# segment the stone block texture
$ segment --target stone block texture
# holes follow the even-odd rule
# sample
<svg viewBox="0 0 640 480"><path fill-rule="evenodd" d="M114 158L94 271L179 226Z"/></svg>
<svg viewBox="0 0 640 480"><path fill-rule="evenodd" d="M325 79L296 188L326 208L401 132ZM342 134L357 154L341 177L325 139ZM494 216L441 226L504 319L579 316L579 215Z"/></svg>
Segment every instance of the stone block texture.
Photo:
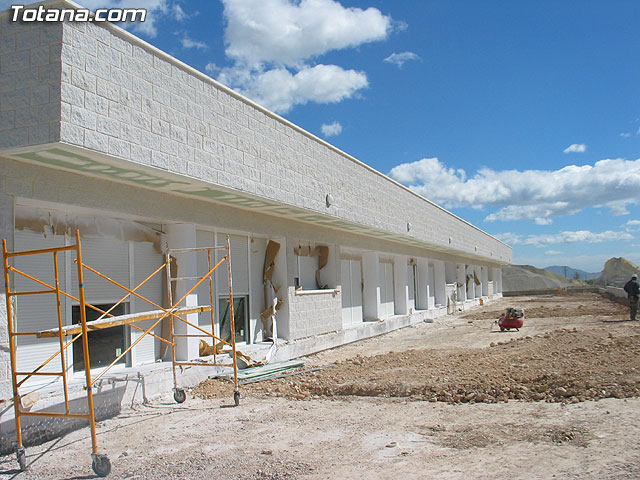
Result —
<svg viewBox="0 0 640 480"><path fill-rule="evenodd" d="M390 232L407 235L407 221L413 225L410 234L421 240L499 263L511 262L511 248L443 209L411 192L355 159L281 118L243 98L198 72L115 27L88 23L66 24L62 25L61 68L61 141L145 166L150 166L238 191ZM333 206L327 208L325 200L329 192L334 198Z"/></svg>
<svg viewBox="0 0 640 480"><path fill-rule="evenodd" d="M11 22L10 16L0 17L0 147L9 148L49 143L59 141L61 102L61 55L63 26L58 23L35 23L27 24Z"/></svg>
<svg viewBox="0 0 640 480"><path fill-rule="evenodd" d="M289 325L292 336L291 340L296 340L342 330L342 307L340 294L323 293L302 295L296 295L294 287L290 287L288 292L289 304Z"/></svg>

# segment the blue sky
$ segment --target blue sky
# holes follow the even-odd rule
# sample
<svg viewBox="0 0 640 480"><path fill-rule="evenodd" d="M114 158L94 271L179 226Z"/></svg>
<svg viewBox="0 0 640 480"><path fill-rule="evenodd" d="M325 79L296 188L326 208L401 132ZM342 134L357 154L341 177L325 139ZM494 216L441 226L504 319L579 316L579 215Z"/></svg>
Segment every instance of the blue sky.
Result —
<svg viewBox="0 0 640 480"><path fill-rule="evenodd" d="M128 29L150 43L237 90L513 246L515 263L544 267L555 264L599 272L607 258L620 255L640 265L640 4L637 0L295 0L232 0L190 1L164 0L79 0L88 7L148 7L148 21Z"/></svg>

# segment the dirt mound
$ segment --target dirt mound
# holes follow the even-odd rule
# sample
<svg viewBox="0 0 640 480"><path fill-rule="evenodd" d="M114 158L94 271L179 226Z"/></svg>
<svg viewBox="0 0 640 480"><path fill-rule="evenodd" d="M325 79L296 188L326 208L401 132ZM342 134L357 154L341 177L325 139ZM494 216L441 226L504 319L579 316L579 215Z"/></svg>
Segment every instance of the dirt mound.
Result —
<svg viewBox="0 0 640 480"><path fill-rule="evenodd" d="M502 273L503 291L507 292L516 291L525 291L564 288L575 283L565 277L547 270L541 269L528 265L504 265L502 268Z"/></svg>
<svg viewBox="0 0 640 480"><path fill-rule="evenodd" d="M300 399L318 396L355 396L400 397L418 400L441 401L453 403L478 402L492 403L514 399L530 401L567 402L573 403L610 397L621 398L640 396L640 335L618 337L562 329L554 333L499 342L488 348L463 350L451 352L438 350L413 350L366 357L356 356L325 370L243 386L243 391L251 395L266 396L283 396ZM192 393L203 398L229 394L229 383L221 380L210 380L198 386Z"/></svg>
<svg viewBox="0 0 640 480"><path fill-rule="evenodd" d="M622 257L615 257L608 260L605 264L601 276L597 281L604 285L611 285L621 287L627 282L634 273L636 274L640 273L640 267L628 260Z"/></svg>

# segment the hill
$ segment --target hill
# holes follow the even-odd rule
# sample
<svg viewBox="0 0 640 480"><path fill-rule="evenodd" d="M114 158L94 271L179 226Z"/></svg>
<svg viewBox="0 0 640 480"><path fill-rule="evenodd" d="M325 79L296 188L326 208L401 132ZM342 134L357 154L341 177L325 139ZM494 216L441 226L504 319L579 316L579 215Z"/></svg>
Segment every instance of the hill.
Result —
<svg viewBox="0 0 640 480"><path fill-rule="evenodd" d="M559 266L555 265L546 267L544 269L563 276L569 279L576 279L584 280L593 279L597 278L601 276L601 272L587 272L583 270L577 269L567 266Z"/></svg>
<svg viewBox="0 0 640 480"><path fill-rule="evenodd" d="M563 276L548 270L538 268L528 265L502 265L502 272L503 292L514 291L539 290L549 289L562 288L576 283Z"/></svg>
<svg viewBox="0 0 640 480"><path fill-rule="evenodd" d="M636 273L636 274L640 273L640 267L632 262L622 257L613 257L606 262L600 277L596 280L597 284L606 285L611 285L621 287L628 281L632 274Z"/></svg>

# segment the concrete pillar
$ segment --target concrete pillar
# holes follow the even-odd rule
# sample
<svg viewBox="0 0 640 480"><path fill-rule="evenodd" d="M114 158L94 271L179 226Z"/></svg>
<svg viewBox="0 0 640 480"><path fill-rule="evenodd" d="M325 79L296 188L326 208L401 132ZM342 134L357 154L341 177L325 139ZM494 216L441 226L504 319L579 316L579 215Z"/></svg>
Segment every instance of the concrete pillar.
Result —
<svg viewBox="0 0 640 480"><path fill-rule="evenodd" d="M465 278L467 290L467 299L475 299L475 284L473 276L474 270L474 265L467 265L465 269Z"/></svg>
<svg viewBox="0 0 640 480"><path fill-rule="evenodd" d="M500 295L503 291L502 280L502 271L500 267L498 267L494 269L494 279L496 287L496 293L500 293Z"/></svg>
<svg viewBox="0 0 640 480"><path fill-rule="evenodd" d="M428 264L428 310L435 308L435 281L434 266L430 261Z"/></svg>
<svg viewBox="0 0 640 480"><path fill-rule="evenodd" d="M196 229L194 224L168 224L166 228L166 240L170 248L196 248ZM198 358L199 353L199 339L193 337L189 338L180 337L176 338L176 360L187 361ZM184 253L175 255L178 272L177 277L198 277L196 253ZM196 282L191 280L182 280L177 282L173 302L177 302ZM179 334L198 334L197 330L180 321L174 321L174 333ZM193 306L199 304L195 291L182 302L181 306ZM188 322L198 325L198 314L191 314L186 316Z"/></svg>
<svg viewBox="0 0 640 480"><path fill-rule="evenodd" d="M0 344L3 348L0 348L0 398L12 398L11 368L10 359L8 348L8 333L6 303L6 298L4 290L0 294ZM14 251L14 245L13 238L14 234L14 197L3 193L1 190L2 186L2 177L0 177L0 239L6 239L8 251ZM4 269L2 266L0 269L4 274Z"/></svg>
<svg viewBox="0 0 640 480"><path fill-rule="evenodd" d="M435 293L434 291L436 305L446 306L446 284L445 265L444 261L434 261L434 275Z"/></svg>
<svg viewBox="0 0 640 480"><path fill-rule="evenodd" d="M475 279L476 277L479 281L481 276L480 267L474 264L473 268L474 278L473 276L474 290L474 294L475 298L479 298L480 297L482 293L481 288L481 282L479 285L475 283Z"/></svg>
<svg viewBox="0 0 640 480"><path fill-rule="evenodd" d="M395 314L401 315L405 315L409 313L409 287L407 283L408 275L408 257L401 255L396 255L394 258L394 304Z"/></svg>
<svg viewBox="0 0 640 480"><path fill-rule="evenodd" d="M380 319L380 291L378 279L379 279L379 256L377 252L365 252L362 257L363 281L363 316L365 320Z"/></svg>
<svg viewBox="0 0 640 480"><path fill-rule="evenodd" d="M416 293L416 309L421 310L428 310L429 306L429 289L428 260L420 257L417 261L417 273L418 277L417 286L418 290Z"/></svg>
<svg viewBox="0 0 640 480"><path fill-rule="evenodd" d="M457 292L457 301L464 301L467 299L466 276L466 268L464 263L458 263L456 269L457 280L456 281L458 285Z"/></svg>
<svg viewBox="0 0 640 480"><path fill-rule="evenodd" d="M488 267L481 267L481 275L482 295L484 296L488 296L489 294L489 285L488 287L489 282Z"/></svg>

